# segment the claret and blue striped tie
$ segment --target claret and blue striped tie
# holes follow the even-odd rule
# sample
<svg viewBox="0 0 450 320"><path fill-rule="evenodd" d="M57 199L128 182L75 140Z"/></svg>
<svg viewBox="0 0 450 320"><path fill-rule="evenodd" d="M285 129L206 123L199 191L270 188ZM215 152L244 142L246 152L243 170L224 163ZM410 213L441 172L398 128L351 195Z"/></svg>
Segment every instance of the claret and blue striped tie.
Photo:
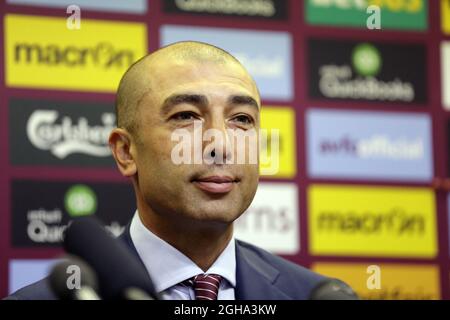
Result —
<svg viewBox="0 0 450 320"><path fill-rule="evenodd" d="M217 300L219 287L221 282L221 276L214 274L200 274L193 277L183 282L184 285L191 287L194 289L196 300Z"/></svg>

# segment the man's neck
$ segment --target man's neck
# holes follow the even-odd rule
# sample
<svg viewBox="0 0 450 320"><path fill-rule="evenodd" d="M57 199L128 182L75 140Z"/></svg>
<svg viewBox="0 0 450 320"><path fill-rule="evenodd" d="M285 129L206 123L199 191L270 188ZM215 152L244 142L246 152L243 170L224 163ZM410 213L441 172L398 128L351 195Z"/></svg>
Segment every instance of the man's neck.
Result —
<svg viewBox="0 0 450 320"><path fill-rule="evenodd" d="M231 240L233 232L233 224L225 225L220 223L196 221L179 221L175 224L173 218L163 219L159 216L144 210L139 210L139 216L143 224L146 228L181 252L189 258L205 272L209 269L224 250Z"/></svg>

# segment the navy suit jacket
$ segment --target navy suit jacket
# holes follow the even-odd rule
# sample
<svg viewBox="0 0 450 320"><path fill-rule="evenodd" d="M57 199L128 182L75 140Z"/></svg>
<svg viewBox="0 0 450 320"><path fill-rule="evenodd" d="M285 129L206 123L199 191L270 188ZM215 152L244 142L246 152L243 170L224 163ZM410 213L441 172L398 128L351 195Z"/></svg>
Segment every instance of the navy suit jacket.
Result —
<svg viewBox="0 0 450 320"><path fill-rule="evenodd" d="M301 300L308 299L313 289L322 282L329 279L298 265L297 265L243 241L236 240L236 281L235 296L236 300ZM48 282L48 277L35 283L21 289L6 298L8 300L54 300L58 298L53 293ZM141 262L141 260L131 239L129 228L118 238L125 243Z"/></svg>

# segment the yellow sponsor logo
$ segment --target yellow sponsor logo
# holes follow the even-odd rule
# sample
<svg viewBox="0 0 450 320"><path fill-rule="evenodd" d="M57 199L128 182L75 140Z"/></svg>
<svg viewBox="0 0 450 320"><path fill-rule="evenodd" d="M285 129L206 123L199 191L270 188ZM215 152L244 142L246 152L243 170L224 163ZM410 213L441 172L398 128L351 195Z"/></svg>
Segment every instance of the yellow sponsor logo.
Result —
<svg viewBox="0 0 450 320"><path fill-rule="evenodd" d="M392 12L398 12L415 13L419 12L423 9L424 5L423 0L368 0L368 6L374 5L381 8L383 10L388 10Z"/></svg>
<svg viewBox="0 0 450 320"><path fill-rule="evenodd" d="M447 0L441 0L440 6L441 4L441 11L440 9L441 15L441 24L442 30L444 34L450 34L450 2Z"/></svg>
<svg viewBox="0 0 450 320"><path fill-rule="evenodd" d="M437 253L436 212L435 203L435 195L431 189L423 188L406 188L384 187L354 186L314 185L308 189L309 235L310 252L315 255L381 256L390 257L405 257L434 258Z"/></svg>
<svg viewBox="0 0 450 320"><path fill-rule="evenodd" d="M147 33L145 24L135 23L114 22L82 19L80 30L68 30L65 18L31 16L8 14L4 19L6 58L6 85L12 87L46 88L53 89L68 89L86 91L115 92L121 77L130 64L147 53Z"/></svg>
<svg viewBox="0 0 450 320"><path fill-rule="evenodd" d="M374 263L361 264L355 263L317 263L312 265L312 269L317 272L324 275L340 279L348 284L356 291L360 298L366 300L370 299L383 300L429 300L440 299L440 291L439 270L437 266L431 265L380 264Z"/></svg>
<svg viewBox="0 0 450 320"><path fill-rule="evenodd" d="M267 134L267 148L261 147L260 166L261 174L267 177L292 178L296 175L296 143L295 139L296 135L295 120L295 114L294 109L287 107L264 107L261 110L261 127L262 131L266 130ZM279 134L279 143L277 147L275 142L274 137L271 133L273 129L278 130ZM272 172L277 167L279 168L275 174L269 174L265 175L264 172ZM262 156L264 152L268 156L266 157Z"/></svg>

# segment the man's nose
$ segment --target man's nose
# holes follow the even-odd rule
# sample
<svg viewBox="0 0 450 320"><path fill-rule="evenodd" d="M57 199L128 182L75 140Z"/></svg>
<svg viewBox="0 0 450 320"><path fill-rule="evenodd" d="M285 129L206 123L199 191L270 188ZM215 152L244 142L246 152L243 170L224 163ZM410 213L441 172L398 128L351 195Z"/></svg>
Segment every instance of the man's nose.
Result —
<svg viewBox="0 0 450 320"><path fill-rule="evenodd" d="M204 133L204 137L203 153L205 162L211 164L224 164L232 158L232 149L231 140L227 128L225 119L220 117L220 118L212 120L207 126Z"/></svg>

